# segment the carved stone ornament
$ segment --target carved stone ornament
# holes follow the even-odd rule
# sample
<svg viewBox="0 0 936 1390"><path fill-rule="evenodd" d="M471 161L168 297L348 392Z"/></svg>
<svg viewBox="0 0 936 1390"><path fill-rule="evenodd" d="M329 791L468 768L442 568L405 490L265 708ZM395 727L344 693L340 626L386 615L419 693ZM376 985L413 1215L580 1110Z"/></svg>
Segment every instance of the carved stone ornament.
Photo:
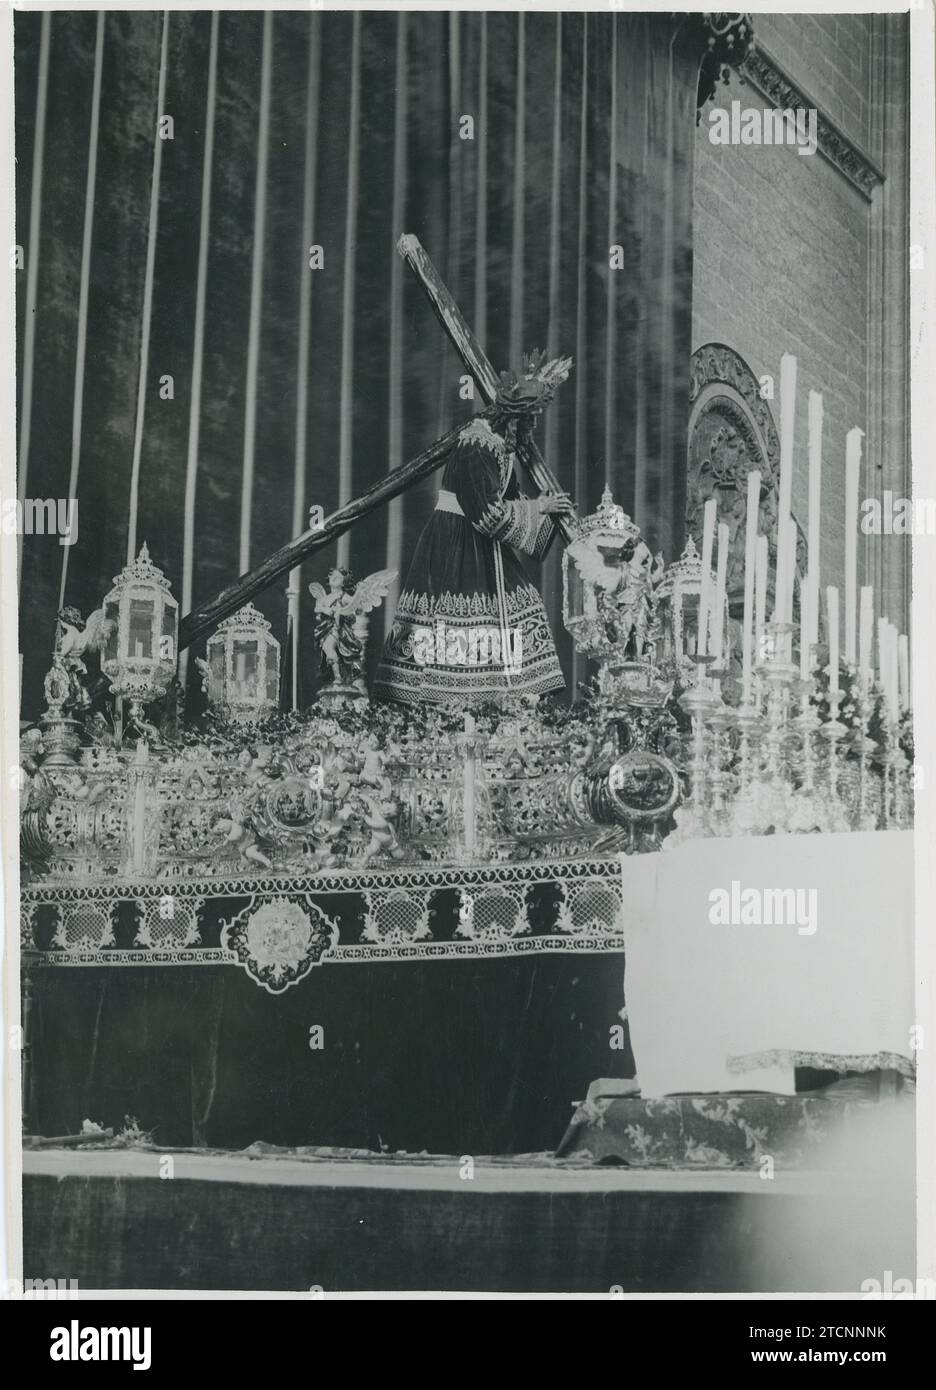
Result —
<svg viewBox="0 0 936 1390"><path fill-rule="evenodd" d="M683 18L696 27L705 45L700 62L697 96L697 122L705 104L714 97L719 82L728 83L730 68L739 69L754 46L752 15L741 12L698 12Z"/></svg>
<svg viewBox="0 0 936 1390"><path fill-rule="evenodd" d="M748 472L757 468L762 474L758 530L767 536L770 549L769 575L775 573L779 478L779 438L768 401L761 396L760 383L742 357L722 343L709 343L698 349L691 357L686 530L701 545L704 504L711 496L718 499L717 522L728 524L730 545L726 585L731 616L740 618L743 601L745 528ZM805 565L805 539L798 525L797 564L801 574Z"/></svg>
<svg viewBox="0 0 936 1390"><path fill-rule="evenodd" d="M778 110L816 109L817 113L816 137L818 150L869 202L876 187L884 182L884 174L867 153L848 138L838 125L785 71L773 56L763 48L751 46L747 51L743 62L738 69L742 79L751 83Z"/></svg>

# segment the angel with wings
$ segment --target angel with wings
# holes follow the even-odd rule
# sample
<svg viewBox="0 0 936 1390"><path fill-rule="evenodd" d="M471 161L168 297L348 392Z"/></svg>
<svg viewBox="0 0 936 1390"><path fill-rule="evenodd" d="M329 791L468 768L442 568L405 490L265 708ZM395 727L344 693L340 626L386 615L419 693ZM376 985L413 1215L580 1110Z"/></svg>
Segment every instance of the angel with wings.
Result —
<svg viewBox="0 0 936 1390"><path fill-rule="evenodd" d="M369 613L380 605L397 575L397 570L380 570L354 584L350 572L342 566L337 566L328 573L328 590L315 581L309 585L309 591L315 600L315 638L321 653L321 674L330 676L334 687L353 688L366 694L363 676L365 646Z"/></svg>
<svg viewBox="0 0 936 1390"><path fill-rule="evenodd" d="M55 648L53 662L67 672L70 691L67 703L82 709L89 707L90 698L84 684L88 673L86 658L90 653L101 653L115 626L114 621L104 618L104 608L95 609L84 622L80 613L75 607L65 607L59 611Z"/></svg>
<svg viewBox="0 0 936 1390"><path fill-rule="evenodd" d="M624 542L603 546L587 536L569 546L569 553L585 583L592 588L598 615L604 623L607 639L636 660L642 659L652 624L655 589L663 575L664 563L661 553L654 557L644 541L635 535Z"/></svg>

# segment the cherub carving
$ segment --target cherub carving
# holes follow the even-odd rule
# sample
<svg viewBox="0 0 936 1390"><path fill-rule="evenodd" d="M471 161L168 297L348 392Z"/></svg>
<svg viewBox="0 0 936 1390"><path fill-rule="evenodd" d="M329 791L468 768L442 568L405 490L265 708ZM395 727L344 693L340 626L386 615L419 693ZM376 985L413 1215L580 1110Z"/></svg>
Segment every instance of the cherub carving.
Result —
<svg viewBox="0 0 936 1390"><path fill-rule="evenodd" d="M41 872L47 870L52 854L52 848L45 835L47 815L56 795L56 788L50 777L41 768L40 761L45 752L40 729L32 728L24 731L20 741L19 778L20 796L20 846L24 864L29 871Z"/></svg>
<svg viewBox="0 0 936 1390"><path fill-rule="evenodd" d="M266 838L263 829L264 802L266 791L277 780L279 769L272 759L273 750L270 745L260 745L255 751L248 747L242 749L237 760L237 766L244 775L244 788L242 793L233 797L227 815L216 823L215 829L226 832L226 842L235 845L241 857L250 862L259 864L268 869L272 868L272 863L260 847L260 842Z"/></svg>
<svg viewBox="0 0 936 1390"><path fill-rule="evenodd" d="M367 615L381 603L397 575L397 570L382 570L370 575L354 586L350 571L338 565L328 573L328 590L315 581L308 586L315 601L315 639L320 648L322 675L328 674L334 687L352 688L366 695L363 676L364 650L367 633Z"/></svg>
<svg viewBox="0 0 936 1390"><path fill-rule="evenodd" d="M365 851L364 862L368 863L382 855L387 855L394 860L400 860L405 854L399 843L396 832L388 818L397 812L396 802L365 794L360 798L363 803L362 818L364 824L370 832L371 838Z"/></svg>
<svg viewBox="0 0 936 1390"><path fill-rule="evenodd" d="M101 653L114 628L114 621L104 618L104 608L95 609L85 622L75 607L65 607L59 611L53 660L54 665L63 668L68 676L69 692L62 704L83 710L90 706L90 696L85 686L88 670L85 659L91 652Z"/></svg>
<svg viewBox="0 0 936 1390"><path fill-rule="evenodd" d="M251 813L245 800L241 798L235 798L231 803L228 816L218 821L215 828L226 833L226 842L236 846L241 856L248 861L257 863L268 869L272 869L272 863L258 846L259 837L253 823Z"/></svg>
<svg viewBox="0 0 936 1390"><path fill-rule="evenodd" d="M650 630L653 614L653 592L663 575L664 565L662 554L652 556L650 549L642 539L628 540L623 546L601 548L584 541L575 543L569 550L583 579L594 587L599 613L604 622L608 639L638 660L642 657Z"/></svg>
<svg viewBox="0 0 936 1390"><path fill-rule="evenodd" d="M391 782L384 769L385 762L388 760L380 749L378 736L373 733L368 736L362 764L358 777L359 785L377 790L384 799L390 794Z"/></svg>

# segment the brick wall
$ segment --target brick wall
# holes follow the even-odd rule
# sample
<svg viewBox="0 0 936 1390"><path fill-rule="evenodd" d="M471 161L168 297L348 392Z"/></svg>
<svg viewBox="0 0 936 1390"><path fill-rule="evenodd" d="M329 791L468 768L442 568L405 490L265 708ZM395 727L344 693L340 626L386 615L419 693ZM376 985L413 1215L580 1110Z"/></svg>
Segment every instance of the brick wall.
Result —
<svg viewBox="0 0 936 1390"><path fill-rule="evenodd" d="M877 391L869 341L870 204L823 155L801 156L791 147L712 145L708 113L712 104L730 109L732 99L762 110L767 105L755 88L734 78L705 110L696 136L693 347L718 340L737 350L758 376L768 372L778 378L781 353L796 353L799 367L793 507L805 522L807 478L807 390L821 390L824 400L822 584L843 583L845 435L853 425L869 429L869 390ZM871 106L872 15L785 15L755 18L757 40L858 146L866 150L875 145L881 117ZM873 558L859 537L859 581L872 578ZM886 148L872 151L887 173ZM879 452L881 446L869 436L868 446ZM771 403L777 421L779 401Z"/></svg>

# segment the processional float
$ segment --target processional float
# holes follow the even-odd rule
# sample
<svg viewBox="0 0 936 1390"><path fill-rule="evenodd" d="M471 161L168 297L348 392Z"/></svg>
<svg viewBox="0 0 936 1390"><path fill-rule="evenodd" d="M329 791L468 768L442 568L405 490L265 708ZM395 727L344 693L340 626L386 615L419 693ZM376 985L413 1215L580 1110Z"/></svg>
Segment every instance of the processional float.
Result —
<svg viewBox="0 0 936 1390"><path fill-rule="evenodd" d="M466 711L371 704L357 670L334 665L340 685L302 714L277 710L281 646L251 601L265 588L444 462L458 437L456 429L181 619L167 581L143 549L87 624L60 622L41 721L24 735L22 760L23 946L34 957L75 964L140 958L236 960L275 993L324 959L360 958L356 953L506 951L545 946L531 919L531 892L553 886L545 949L621 949L621 864L628 853L658 850L687 837L904 826L911 813L912 736L907 702L896 688L897 636L886 631L877 680L866 660L840 671L837 622L831 623L829 663L820 671L806 583L802 584L800 662L793 662L794 527L790 516L779 539L773 622L767 616L766 538L755 537L760 475L749 480L745 608L739 645L726 598L727 528L716 528L715 502L707 504L701 555L691 536L682 555L667 567L608 491L592 515L551 517L563 540L563 620L578 650L598 665L595 677L574 705L506 698ZM403 236L398 246L487 404L498 389L497 375L415 236ZM171 699L179 651L206 638L206 658L198 660L209 705L207 718L185 725ZM350 602L361 648L368 614L386 591L385 573L358 599L321 590L320 602ZM538 492L561 491L533 441L518 441L517 456ZM355 896L353 926L330 919L315 897L325 893ZM439 892L456 887L460 904L448 935L438 926ZM215 898L244 903L229 921L206 927L205 906ZM89 677L88 657L100 652L100 678Z"/></svg>

